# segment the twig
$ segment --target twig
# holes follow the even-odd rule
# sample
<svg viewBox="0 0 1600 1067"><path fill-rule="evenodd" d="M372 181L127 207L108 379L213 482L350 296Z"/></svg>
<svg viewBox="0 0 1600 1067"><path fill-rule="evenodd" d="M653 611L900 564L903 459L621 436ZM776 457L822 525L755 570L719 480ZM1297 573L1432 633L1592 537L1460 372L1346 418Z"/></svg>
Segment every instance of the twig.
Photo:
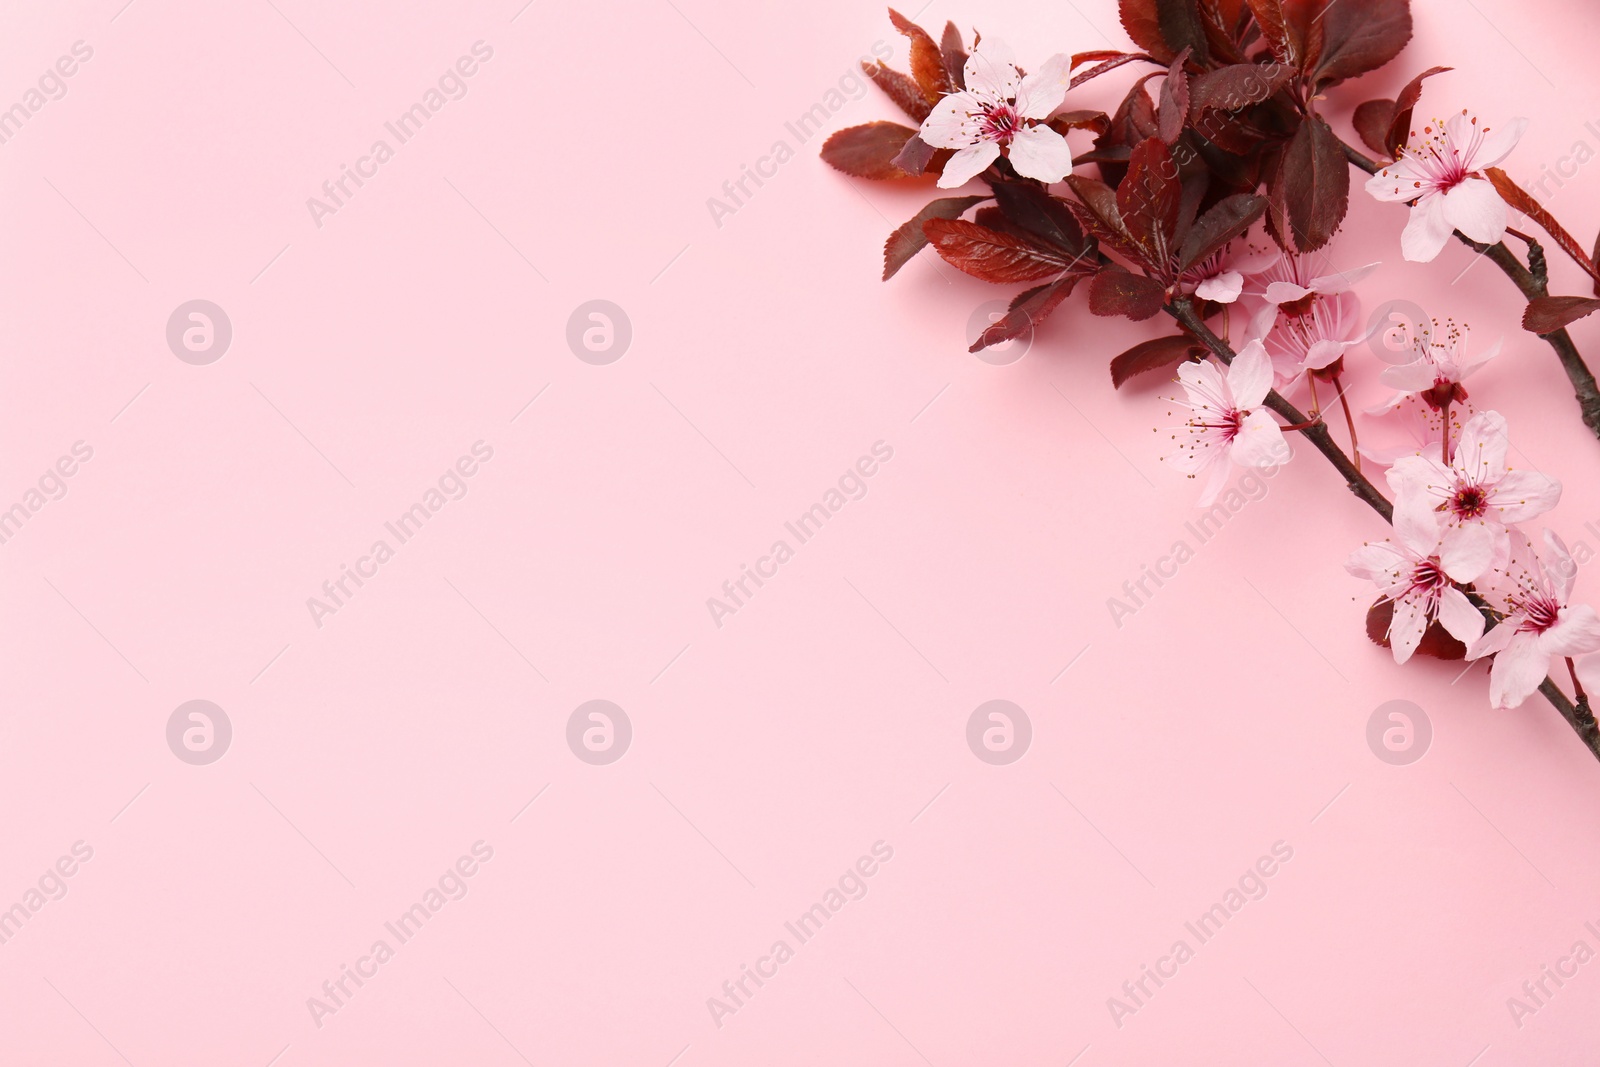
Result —
<svg viewBox="0 0 1600 1067"><path fill-rule="evenodd" d="M1300 431L1329 461L1344 478L1351 492L1375 511L1389 524L1393 524L1393 505L1351 461L1335 443L1325 422L1308 420L1296 407L1274 390L1268 393L1264 405L1293 425L1308 424ZM1560 713L1595 757L1600 760L1600 728L1585 699L1575 704L1548 676L1538 690ZM1236 355L1229 346L1214 334L1195 311L1189 298L1183 297L1166 306L1165 311L1192 334L1225 364L1230 364ZM1499 618L1474 594L1469 594L1490 625Z"/></svg>

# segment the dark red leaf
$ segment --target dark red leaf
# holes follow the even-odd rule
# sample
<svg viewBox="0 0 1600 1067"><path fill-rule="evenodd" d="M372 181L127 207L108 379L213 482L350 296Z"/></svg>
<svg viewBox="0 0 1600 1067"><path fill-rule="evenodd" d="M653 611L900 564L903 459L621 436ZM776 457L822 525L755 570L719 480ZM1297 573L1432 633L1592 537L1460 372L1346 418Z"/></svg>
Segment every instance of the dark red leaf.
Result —
<svg viewBox="0 0 1600 1067"><path fill-rule="evenodd" d="M1443 660L1459 660L1465 657L1466 647L1435 621L1426 629L1416 650L1416 654ZM1393 614L1393 602L1385 599L1377 602L1368 611L1366 621L1367 635L1374 643L1386 649L1392 647L1388 636Z"/></svg>
<svg viewBox="0 0 1600 1067"><path fill-rule="evenodd" d="M1353 126L1366 146L1383 158L1393 158L1394 150L1389 143L1390 132L1396 119L1396 104L1393 100L1379 99L1365 102L1356 108L1352 118Z"/></svg>
<svg viewBox="0 0 1600 1067"><path fill-rule="evenodd" d="M1103 112L1088 110L1077 110L1054 115L1048 121L1048 125L1057 132L1065 135L1069 130L1080 129L1091 130L1100 136L1110 129L1111 119Z"/></svg>
<svg viewBox="0 0 1600 1067"><path fill-rule="evenodd" d="M1585 250L1577 241L1544 207L1539 201L1520 187L1502 169L1490 167L1485 172L1499 194L1512 208L1523 213L1544 229L1564 252L1568 255L1593 278L1600 282L1600 274Z"/></svg>
<svg viewBox="0 0 1600 1067"><path fill-rule="evenodd" d="M967 57L961 33L953 22L947 22L943 32L940 44L941 56L948 80L955 89L965 89L964 68Z"/></svg>
<svg viewBox="0 0 1600 1067"><path fill-rule="evenodd" d="M1009 283L1041 280L1055 277L1072 265L1072 256L977 224L956 219L933 218L924 222L924 232L941 256L955 267L980 279L997 283Z"/></svg>
<svg viewBox="0 0 1600 1067"><path fill-rule="evenodd" d="M1348 208L1349 166L1337 137L1325 121L1314 117L1304 120L1285 150L1275 180L1272 198L1277 233L1291 234L1294 247L1302 253L1319 250L1328 243L1342 222Z"/></svg>
<svg viewBox="0 0 1600 1067"><path fill-rule="evenodd" d="M1190 92L1187 75L1183 69L1183 65L1189 53L1187 47L1173 62L1162 85L1158 115L1159 138L1168 145L1174 144L1183 129L1189 112L1190 102Z"/></svg>
<svg viewBox="0 0 1600 1067"><path fill-rule="evenodd" d="M931 164L937 151L918 136L914 135L905 141L903 148L891 161L893 165L906 174L916 176L938 169Z"/></svg>
<svg viewBox="0 0 1600 1067"><path fill-rule="evenodd" d="M946 72L944 60L939 47L925 30L891 8L889 14L894 27L910 41L910 67L911 73L929 104L936 104L941 96L951 91L953 86Z"/></svg>
<svg viewBox="0 0 1600 1067"><path fill-rule="evenodd" d="M1197 60L1204 62L1209 59L1209 44L1197 11L1195 0L1156 0L1157 21L1163 38L1176 55L1186 50L1191 51Z"/></svg>
<svg viewBox="0 0 1600 1067"><path fill-rule="evenodd" d="M1307 72L1314 69L1322 52L1323 35L1321 14L1330 0L1247 0L1265 39L1275 58L1299 72Z"/></svg>
<svg viewBox="0 0 1600 1067"><path fill-rule="evenodd" d="M1029 331L1039 324L1063 301L1069 296L1084 275L1073 273L1057 281L1025 291L1012 301L1008 312L985 329L968 351L974 352L1008 341Z"/></svg>
<svg viewBox="0 0 1600 1067"><path fill-rule="evenodd" d="M1133 147L1127 174L1117 188L1117 208L1124 227L1130 236L1145 252L1144 264L1153 270L1164 271L1170 266L1182 192L1176 165L1168 148L1159 138L1149 138Z"/></svg>
<svg viewBox="0 0 1600 1067"><path fill-rule="evenodd" d="M1087 254L1092 248L1076 218L1064 202L1036 185L1014 182L997 182L991 183L997 205L1009 221L1028 234L1053 246L1075 258Z"/></svg>
<svg viewBox="0 0 1600 1067"><path fill-rule="evenodd" d="M932 106L925 100L916 82L907 75L889 68L881 60L874 66L862 61L861 67L864 73L887 94L897 106L920 125L932 110Z"/></svg>
<svg viewBox="0 0 1600 1067"><path fill-rule="evenodd" d="M1220 201L1199 218L1189 232L1179 253L1178 272L1186 271L1240 236L1263 215L1267 207L1266 198L1250 194L1235 194Z"/></svg>
<svg viewBox="0 0 1600 1067"><path fill-rule="evenodd" d="M1171 61L1177 51L1168 45L1163 35L1158 14L1156 0L1119 0L1119 12L1121 21L1130 38L1158 61L1165 64Z"/></svg>
<svg viewBox="0 0 1600 1067"><path fill-rule="evenodd" d="M1399 150L1410 140L1411 134L1410 126L1415 106L1419 102L1424 81L1429 77L1452 70L1448 67L1433 67L1419 75L1407 84L1396 99L1394 115L1389 128L1383 153L1391 158L1398 158Z"/></svg>
<svg viewBox="0 0 1600 1067"><path fill-rule="evenodd" d="M1266 101L1293 77L1293 70L1282 64L1241 63L1227 66L1203 73L1194 79L1191 88L1191 110L1197 118L1205 110L1215 109L1232 112Z"/></svg>
<svg viewBox="0 0 1600 1067"><path fill-rule="evenodd" d="M1315 76L1319 88L1378 69L1394 59L1411 39L1412 23L1409 0L1323 0L1317 25L1321 28L1324 41Z"/></svg>
<svg viewBox="0 0 1600 1067"><path fill-rule="evenodd" d="M1165 304L1165 287L1158 281L1117 268L1106 268L1095 274L1091 281L1089 293L1090 309L1095 315L1107 317L1124 316L1136 321L1148 319L1159 313Z"/></svg>
<svg viewBox="0 0 1600 1067"><path fill-rule="evenodd" d="M1091 80L1109 71L1131 62L1153 60L1152 56L1140 53L1120 54L1106 60L1089 69L1073 76L1069 84L1069 89L1074 89Z"/></svg>
<svg viewBox="0 0 1600 1067"><path fill-rule="evenodd" d="M1145 253L1132 239L1123 223L1118 209L1116 192L1104 183L1079 175L1069 175L1066 180L1080 200L1067 202L1068 207L1087 231L1099 241L1125 257L1136 262L1142 261Z"/></svg>
<svg viewBox="0 0 1600 1067"><path fill-rule="evenodd" d="M837 131L824 143L821 153L822 158L837 169L854 176L875 179L892 179L912 176L892 162L916 131L892 122L878 121Z"/></svg>
<svg viewBox="0 0 1600 1067"><path fill-rule="evenodd" d="M1120 388L1135 376L1164 368L1206 351L1192 336L1185 335L1157 338L1136 345L1112 359L1110 366L1112 380L1115 388Z"/></svg>
<svg viewBox="0 0 1600 1067"><path fill-rule="evenodd" d="M883 279L888 280L918 252L929 243L922 224L932 218L950 219L958 217L964 212L986 198L977 196L938 199L930 202L914 217L895 230L886 241L884 249L884 268Z"/></svg>
<svg viewBox="0 0 1600 1067"><path fill-rule="evenodd" d="M1524 328L1531 332L1542 335L1556 332L1571 323L1600 310L1600 299L1577 297L1542 297L1530 301L1523 320Z"/></svg>

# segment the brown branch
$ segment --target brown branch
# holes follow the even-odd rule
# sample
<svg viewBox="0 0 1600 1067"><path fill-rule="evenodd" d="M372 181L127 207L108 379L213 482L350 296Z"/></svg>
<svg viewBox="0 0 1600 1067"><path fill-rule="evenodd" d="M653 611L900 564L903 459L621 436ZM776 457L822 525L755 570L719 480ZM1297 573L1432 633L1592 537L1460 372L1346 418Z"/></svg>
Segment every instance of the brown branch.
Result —
<svg viewBox="0 0 1600 1067"><path fill-rule="evenodd" d="M1334 442L1325 421L1312 421L1274 389L1263 403L1292 426L1303 427L1300 431L1329 461L1344 478L1350 491L1392 525L1393 505ZM1560 713L1595 757L1600 760L1600 726L1584 699L1575 704L1548 676L1538 690ZM1164 310L1211 351L1223 364L1230 364L1236 355L1229 345L1214 334L1195 311L1189 299L1184 297L1166 306ZM1476 594L1469 594L1489 625L1498 622L1498 618Z"/></svg>

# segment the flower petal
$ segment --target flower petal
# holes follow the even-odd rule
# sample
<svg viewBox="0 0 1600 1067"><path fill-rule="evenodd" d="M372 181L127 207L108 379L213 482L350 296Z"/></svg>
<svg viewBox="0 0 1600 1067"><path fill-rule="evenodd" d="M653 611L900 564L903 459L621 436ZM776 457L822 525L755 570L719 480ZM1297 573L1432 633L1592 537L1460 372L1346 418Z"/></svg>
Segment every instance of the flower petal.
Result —
<svg viewBox="0 0 1600 1067"><path fill-rule="evenodd" d="M1468 172L1477 172L1489 167L1496 166L1506 158L1516 146L1529 126L1528 118L1517 118L1502 126L1482 129L1482 137L1474 146L1463 152L1463 163ZM1470 145L1477 131L1466 116L1461 116L1448 121L1446 126L1453 139L1458 136L1464 139L1455 141L1456 145Z"/></svg>
<svg viewBox="0 0 1600 1067"><path fill-rule="evenodd" d="M1542 568L1551 583L1553 593L1558 603L1566 604L1570 596L1576 578L1577 566L1565 544L1552 530L1546 529L1544 535L1546 550Z"/></svg>
<svg viewBox="0 0 1600 1067"><path fill-rule="evenodd" d="M1386 541L1366 544L1352 553L1345 563L1345 570L1353 576L1375 582L1387 596L1392 591L1398 592L1409 584L1408 576L1412 565L1410 559Z"/></svg>
<svg viewBox="0 0 1600 1067"><path fill-rule="evenodd" d="M1585 657L1576 663L1576 673L1579 681L1589 693L1595 693L1600 692L1600 655Z"/></svg>
<svg viewBox="0 0 1600 1067"><path fill-rule="evenodd" d="M941 188L956 188L962 186L989 167L1000 156L1000 145L991 141L985 141L956 152L946 163L936 185Z"/></svg>
<svg viewBox="0 0 1600 1067"><path fill-rule="evenodd" d="M982 110L982 102L971 93L959 92L944 96L934 107L920 127L919 134L923 141L935 148L963 149L983 142L982 126L978 116Z"/></svg>
<svg viewBox="0 0 1600 1067"><path fill-rule="evenodd" d="M1383 384L1406 393L1415 393L1431 388L1435 383L1437 376L1436 369L1427 358L1419 358L1408 363L1386 367L1380 374L1380 380Z"/></svg>
<svg viewBox="0 0 1600 1067"><path fill-rule="evenodd" d="M997 102L1014 100L1022 80L1009 47L992 38L986 38L968 58L964 67L964 81L968 91Z"/></svg>
<svg viewBox="0 0 1600 1067"><path fill-rule="evenodd" d="M1321 294L1330 295L1349 291L1358 283L1379 267L1382 263L1373 263L1360 267L1312 279L1310 289Z"/></svg>
<svg viewBox="0 0 1600 1067"><path fill-rule="evenodd" d="M1590 605L1580 605L1562 609L1558 614L1556 623L1539 636L1538 643L1542 651L1555 656L1572 656L1600 652L1600 617Z"/></svg>
<svg viewBox="0 0 1600 1067"><path fill-rule="evenodd" d="M1223 304L1231 304L1236 302L1242 293L1244 278L1239 271L1228 270L1199 282L1194 294L1202 299Z"/></svg>
<svg viewBox="0 0 1600 1067"><path fill-rule="evenodd" d="M1016 107L1020 116L1026 119L1041 120L1048 118L1061 104L1071 79L1071 60L1067 54L1057 54L1046 60L1039 69L1023 78L1016 92Z"/></svg>
<svg viewBox="0 0 1600 1067"><path fill-rule="evenodd" d="M1403 664L1409 660L1419 644L1428 624L1422 599L1408 596L1395 601L1389 632L1391 648L1396 664Z"/></svg>
<svg viewBox="0 0 1600 1067"><path fill-rule="evenodd" d="M1252 341L1237 354L1228 369L1227 380L1235 405L1242 410L1253 409L1262 403L1271 387L1273 380L1272 363L1261 341Z"/></svg>
<svg viewBox="0 0 1600 1067"><path fill-rule="evenodd" d="M1540 651L1531 634L1518 633L1496 657L1490 673L1490 695L1492 706L1499 708L1515 708L1536 691L1548 673L1550 656Z"/></svg>
<svg viewBox="0 0 1600 1067"><path fill-rule="evenodd" d="M1496 625L1467 648L1466 659L1474 660L1500 652L1506 647L1518 631L1517 622L1507 621Z"/></svg>
<svg viewBox="0 0 1600 1067"><path fill-rule="evenodd" d="M1389 164L1368 180L1365 186L1366 191L1376 199L1383 202L1409 202L1434 190L1434 183L1427 173L1415 165L1408 155L1396 162Z"/></svg>
<svg viewBox="0 0 1600 1067"><path fill-rule="evenodd" d="M1507 474L1505 459L1510 444L1506 421L1497 411L1485 411L1471 417L1463 427L1452 455L1451 466L1469 481L1478 484L1497 482Z"/></svg>
<svg viewBox="0 0 1600 1067"><path fill-rule="evenodd" d="M1073 161L1071 150L1065 138L1050 127L1043 125L1031 125L1020 130L1014 135L1008 150L1008 159L1019 174L1050 184L1061 181L1072 171Z"/></svg>
<svg viewBox="0 0 1600 1067"><path fill-rule="evenodd" d="M1210 475L1197 505L1202 508L1206 508L1213 504L1228 482L1231 475L1231 466L1226 462L1223 454L1217 453L1210 463Z"/></svg>
<svg viewBox="0 0 1600 1067"><path fill-rule="evenodd" d="M1439 555L1441 564L1446 574L1455 581L1465 583L1476 581L1488 571L1494 560L1500 539L1495 530L1485 524L1473 522L1447 528L1441 542Z"/></svg>
<svg viewBox="0 0 1600 1067"><path fill-rule="evenodd" d="M1402 251L1405 259L1414 262L1430 262L1436 259L1450 239L1454 225L1446 218L1444 197L1436 194L1427 197L1411 209L1409 220L1402 235Z"/></svg>
<svg viewBox="0 0 1600 1067"><path fill-rule="evenodd" d="M1313 290L1285 281L1274 281L1265 289L1265 298L1269 303L1277 305L1293 302L1311 294Z"/></svg>
<svg viewBox="0 0 1600 1067"><path fill-rule="evenodd" d="M1286 463L1290 458L1289 446L1285 440L1280 426L1267 410L1256 410L1245 418L1231 448L1230 455L1234 462L1240 465L1255 467L1275 467Z"/></svg>
<svg viewBox="0 0 1600 1067"><path fill-rule="evenodd" d="M1507 205L1487 179L1468 178L1444 194L1442 200L1443 215L1448 224L1476 242L1492 244L1498 242L1503 238L1509 221Z"/></svg>
<svg viewBox="0 0 1600 1067"><path fill-rule="evenodd" d="M1461 590L1450 586L1441 593L1439 607L1439 621L1446 631L1469 648L1478 642L1483 635L1486 619Z"/></svg>
<svg viewBox="0 0 1600 1067"><path fill-rule="evenodd" d="M1503 523L1519 523L1542 515L1551 510L1560 502L1562 487L1559 481L1532 471L1515 470L1503 477L1491 494L1490 505L1498 514Z"/></svg>

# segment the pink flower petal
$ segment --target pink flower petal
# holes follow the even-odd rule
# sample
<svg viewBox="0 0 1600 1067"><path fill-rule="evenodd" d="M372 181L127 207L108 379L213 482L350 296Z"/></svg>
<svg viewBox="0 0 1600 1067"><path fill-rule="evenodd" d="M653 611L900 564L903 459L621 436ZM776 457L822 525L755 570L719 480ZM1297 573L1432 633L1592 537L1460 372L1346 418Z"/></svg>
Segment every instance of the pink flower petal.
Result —
<svg viewBox="0 0 1600 1067"><path fill-rule="evenodd" d="M991 141L985 141L957 151L946 163L936 186L942 188L956 188L962 186L982 172L1000 156L1000 145Z"/></svg>
<svg viewBox="0 0 1600 1067"><path fill-rule="evenodd" d="M1470 648L1482 637L1486 619L1461 590L1451 587L1441 593L1439 607L1439 621L1446 631Z"/></svg>
<svg viewBox="0 0 1600 1067"><path fill-rule="evenodd" d="M1497 708L1516 708L1536 691L1547 675L1551 657L1540 651L1531 634L1518 633L1496 657L1490 673L1490 696L1492 705Z"/></svg>
<svg viewBox="0 0 1600 1067"><path fill-rule="evenodd" d="M1061 104L1071 79L1071 60L1067 54L1058 54L1051 57L1036 71L1023 78L1016 93L1016 107L1020 116L1026 119L1041 120L1048 118Z"/></svg>
<svg viewBox="0 0 1600 1067"><path fill-rule="evenodd" d="M1071 172L1073 165L1072 153L1064 137L1048 126L1034 125L1017 131L1009 147L1008 159L1019 174L1050 184L1061 181Z"/></svg>
<svg viewBox="0 0 1600 1067"><path fill-rule="evenodd" d="M1437 258L1450 239L1454 226L1445 215L1445 197L1435 194L1426 197L1411 209L1409 220L1402 236L1402 251L1405 259L1414 262L1430 262Z"/></svg>
<svg viewBox="0 0 1600 1067"><path fill-rule="evenodd" d="M1242 410L1249 410L1261 404L1273 384L1273 365L1261 341L1252 341L1238 353L1229 367L1227 380L1235 405Z"/></svg>
<svg viewBox="0 0 1600 1067"><path fill-rule="evenodd" d="M1551 655L1568 657L1600 652L1600 617L1590 605L1580 605L1561 610L1554 625L1539 636L1538 642L1541 651Z"/></svg>
<svg viewBox="0 0 1600 1067"><path fill-rule="evenodd" d="M1444 194L1442 200L1444 218L1449 225L1474 241L1493 244L1503 239L1509 219L1507 206L1490 182L1479 178L1468 178Z"/></svg>

